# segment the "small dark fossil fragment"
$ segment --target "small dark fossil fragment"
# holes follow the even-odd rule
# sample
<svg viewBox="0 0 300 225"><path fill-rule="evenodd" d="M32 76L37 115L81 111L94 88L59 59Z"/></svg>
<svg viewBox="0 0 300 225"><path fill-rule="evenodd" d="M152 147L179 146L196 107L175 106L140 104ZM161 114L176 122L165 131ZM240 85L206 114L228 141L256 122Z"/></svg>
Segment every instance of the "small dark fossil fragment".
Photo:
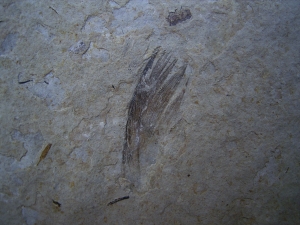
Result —
<svg viewBox="0 0 300 225"><path fill-rule="evenodd" d="M47 143L47 145L42 152L40 156L40 158L37 164L38 166L39 164L47 155L52 145L50 142L48 145Z"/></svg>
<svg viewBox="0 0 300 225"><path fill-rule="evenodd" d="M117 202L127 199L129 199L129 196L126 196L119 198L112 201L107 204L107 206L114 204Z"/></svg>
<svg viewBox="0 0 300 225"><path fill-rule="evenodd" d="M192 16L192 15L189 9L185 9L181 8L182 9L178 10L176 8L175 12L169 12L169 14L167 18L166 19L169 23L170 26L174 26L180 22L182 22L186 20L191 18Z"/></svg>
<svg viewBox="0 0 300 225"><path fill-rule="evenodd" d="M53 204L57 206L57 207L61 207L61 203L57 202L59 201L52 200Z"/></svg>

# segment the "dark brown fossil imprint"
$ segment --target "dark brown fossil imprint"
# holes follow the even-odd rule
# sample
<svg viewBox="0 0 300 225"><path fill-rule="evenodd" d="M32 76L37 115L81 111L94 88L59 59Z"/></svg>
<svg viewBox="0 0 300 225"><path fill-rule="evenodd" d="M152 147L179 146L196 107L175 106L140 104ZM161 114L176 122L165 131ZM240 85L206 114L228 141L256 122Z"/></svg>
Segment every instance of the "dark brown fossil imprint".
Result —
<svg viewBox="0 0 300 225"><path fill-rule="evenodd" d="M123 163L131 166L131 173L138 173L139 169L140 151L142 151L142 147L148 137L152 135L156 127L158 121L163 117L167 116L169 111L180 104L184 93L184 89L171 104L170 100L174 94L184 75L187 66L186 64L179 68L176 73L171 73L177 61L176 57L172 59L171 54L164 51L161 54L159 48L157 48L150 57L145 67L142 71L137 85L129 105L127 123L126 122L125 140L123 150ZM156 61L156 59L159 54L160 56Z"/></svg>
<svg viewBox="0 0 300 225"><path fill-rule="evenodd" d="M192 15L189 9L185 8L186 9L182 8L179 10L176 9L175 12L169 12L169 14L167 18L165 19L168 21L170 26L174 26L179 23L191 18L192 16Z"/></svg>

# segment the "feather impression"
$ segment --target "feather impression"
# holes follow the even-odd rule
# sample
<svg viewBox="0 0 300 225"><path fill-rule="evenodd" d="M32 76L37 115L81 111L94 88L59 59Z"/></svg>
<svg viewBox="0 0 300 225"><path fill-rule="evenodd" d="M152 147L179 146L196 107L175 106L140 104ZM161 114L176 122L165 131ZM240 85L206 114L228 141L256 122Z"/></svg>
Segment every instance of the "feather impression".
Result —
<svg viewBox="0 0 300 225"><path fill-rule="evenodd" d="M184 75L187 66L185 65L179 68L178 71L171 75L171 73L178 59L172 59L171 54L164 51L161 53L157 60L156 59L160 52L158 47L152 54L141 73L138 83L135 89L131 100L129 104L125 135L125 140L123 150L123 164L133 165L137 171L139 168L139 161L141 149L146 140L153 132L158 122L164 113L165 109L167 112L173 104L169 104L170 100L174 94L178 86ZM183 91L176 99L181 101L184 91Z"/></svg>

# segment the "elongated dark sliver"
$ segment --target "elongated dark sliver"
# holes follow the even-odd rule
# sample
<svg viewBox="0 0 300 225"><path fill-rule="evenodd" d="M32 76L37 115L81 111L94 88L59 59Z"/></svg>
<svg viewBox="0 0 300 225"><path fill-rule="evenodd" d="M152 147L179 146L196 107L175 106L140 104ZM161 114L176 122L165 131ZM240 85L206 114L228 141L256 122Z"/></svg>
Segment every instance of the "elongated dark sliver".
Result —
<svg viewBox="0 0 300 225"><path fill-rule="evenodd" d="M42 152L40 156L40 158L37 164L38 166L40 162L44 159L45 159L45 158L47 155L52 145L50 142L48 145L47 143L47 145Z"/></svg>
<svg viewBox="0 0 300 225"><path fill-rule="evenodd" d="M117 202L127 199L129 199L129 196L126 196L119 198L112 201L107 204L107 206L114 204Z"/></svg>

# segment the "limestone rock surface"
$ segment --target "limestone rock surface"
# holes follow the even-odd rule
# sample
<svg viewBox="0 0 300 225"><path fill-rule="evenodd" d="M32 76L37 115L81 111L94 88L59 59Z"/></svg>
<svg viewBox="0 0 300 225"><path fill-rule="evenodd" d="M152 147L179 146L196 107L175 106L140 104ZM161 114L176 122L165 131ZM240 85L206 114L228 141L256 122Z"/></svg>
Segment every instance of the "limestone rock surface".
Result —
<svg viewBox="0 0 300 225"><path fill-rule="evenodd" d="M1 0L0 5L0 183L0 224L205 224L243 224L247 225L300 224L300 16L300 4L298 0L244 0L170 1L162 0L103 0L69 1L61 0L19 1ZM134 156L129 160L123 160L126 147Z"/></svg>

